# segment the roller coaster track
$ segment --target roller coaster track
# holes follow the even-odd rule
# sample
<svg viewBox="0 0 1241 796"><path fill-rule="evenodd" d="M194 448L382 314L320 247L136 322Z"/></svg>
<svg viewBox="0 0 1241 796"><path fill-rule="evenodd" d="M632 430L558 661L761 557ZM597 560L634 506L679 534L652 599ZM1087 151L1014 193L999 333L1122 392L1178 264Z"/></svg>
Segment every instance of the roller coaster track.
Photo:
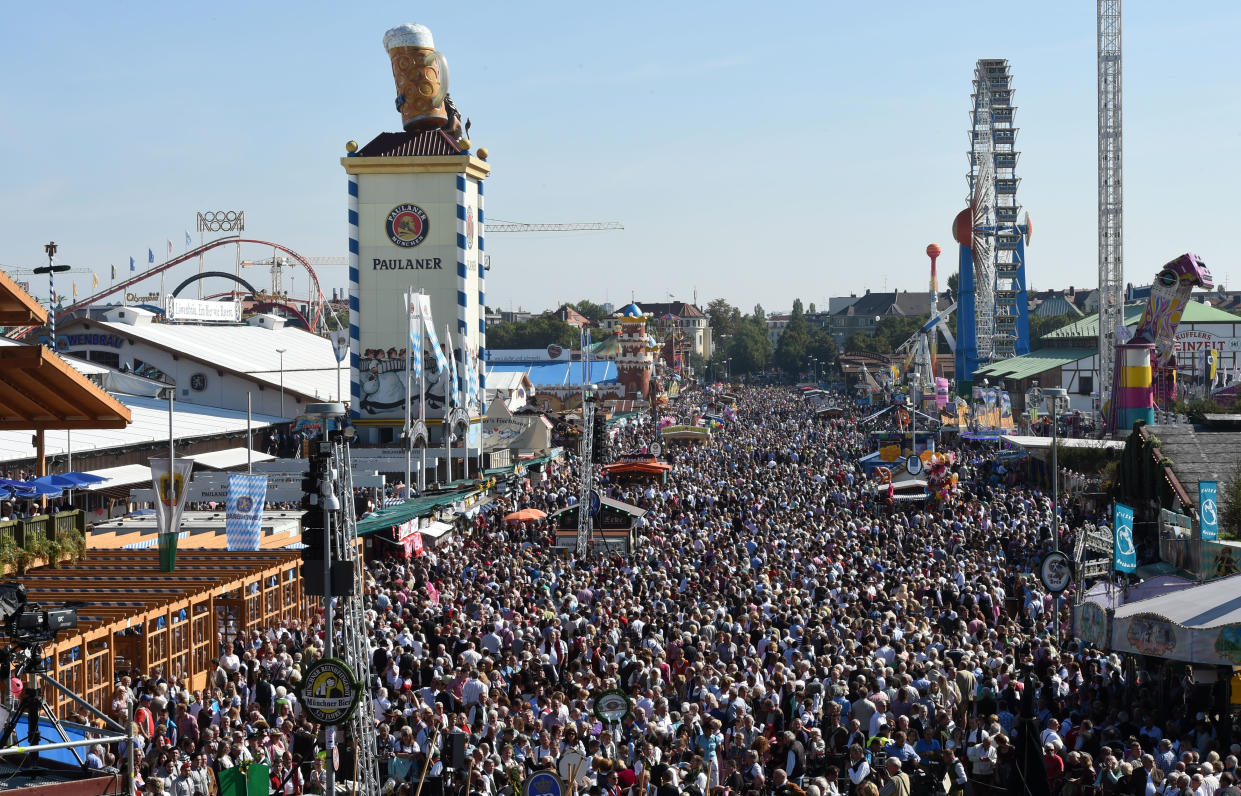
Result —
<svg viewBox="0 0 1241 796"><path fill-rule="evenodd" d="M63 320L76 311L92 305L107 297L127 289L163 272L221 246L239 244L254 244L273 248L290 256L306 269L313 285L313 293L317 298L311 324L311 329L318 329L323 320L323 309L326 303L321 291L317 274L307 259L296 252L278 243L267 241L229 236L207 242L124 280L115 283L65 307L55 310L57 321ZM11 337L22 338L36 327L27 327L13 332Z"/></svg>

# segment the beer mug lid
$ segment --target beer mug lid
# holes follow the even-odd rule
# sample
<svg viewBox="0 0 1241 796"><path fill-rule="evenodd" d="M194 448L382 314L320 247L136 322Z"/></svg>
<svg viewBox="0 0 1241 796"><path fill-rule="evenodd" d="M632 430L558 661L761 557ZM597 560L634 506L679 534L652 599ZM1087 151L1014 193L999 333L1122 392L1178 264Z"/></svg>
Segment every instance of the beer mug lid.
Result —
<svg viewBox="0 0 1241 796"><path fill-rule="evenodd" d="M434 49L434 44L431 32L427 27L419 24L408 23L388 30L385 34L383 40L385 50L390 50L396 47L417 47Z"/></svg>

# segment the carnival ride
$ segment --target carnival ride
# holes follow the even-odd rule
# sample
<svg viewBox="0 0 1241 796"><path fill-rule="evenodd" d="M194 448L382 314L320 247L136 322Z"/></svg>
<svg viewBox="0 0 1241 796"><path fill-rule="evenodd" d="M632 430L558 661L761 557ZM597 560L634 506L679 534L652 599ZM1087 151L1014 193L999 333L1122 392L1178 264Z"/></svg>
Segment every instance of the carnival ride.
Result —
<svg viewBox="0 0 1241 796"><path fill-rule="evenodd" d="M321 290L317 273L307 258L279 243L235 236L226 236L202 244L124 279L108 285L83 298L53 310L58 320L66 318L78 311L160 275L181 264L222 246L248 244L265 246L284 253L305 268L311 282L310 299L311 314L308 318L284 301L267 301L269 307L282 308L299 318L313 331L321 330L331 315L327 310L327 302ZM247 287L251 287L237 275L224 272L206 272L187 279L173 291L174 296L188 284L211 275L229 279ZM36 327L26 327L13 332L12 337L22 338Z"/></svg>
<svg viewBox="0 0 1241 796"><path fill-rule="evenodd" d="M937 400L934 347L939 334L943 335L950 351L956 354L957 344L948 327L948 319L958 306L955 302L943 310L933 313L927 322L897 348L897 355L904 355L900 372L919 393L917 403L922 406ZM910 368L913 367L913 379L909 378Z"/></svg>
<svg viewBox="0 0 1241 796"><path fill-rule="evenodd" d="M953 221L953 236L959 245L959 268L956 364L958 390L967 394L975 369L992 361L1029 353L1029 343L1025 249L1032 235L1028 212L1019 224L1020 205L1017 198L1019 179L1015 172L1019 154L1014 148L1017 130L1013 125L1012 85L1008 62L1004 59L981 59L976 63L971 118L967 206Z"/></svg>
<svg viewBox="0 0 1241 796"><path fill-rule="evenodd" d="M1176 400L1176 361L1174 353L1174 339L1178 325L1194 288L1209 289L1214 286L1213 278L1203 261L1191 253L1186 253L1163 266L1152 285L1145 309L1130 341L1115 344L1113 379L1115 387L1111 401L1107 405L1108 431L1125 431L1140 419L1152 424L1156 405L1167 407Z"/></svg>

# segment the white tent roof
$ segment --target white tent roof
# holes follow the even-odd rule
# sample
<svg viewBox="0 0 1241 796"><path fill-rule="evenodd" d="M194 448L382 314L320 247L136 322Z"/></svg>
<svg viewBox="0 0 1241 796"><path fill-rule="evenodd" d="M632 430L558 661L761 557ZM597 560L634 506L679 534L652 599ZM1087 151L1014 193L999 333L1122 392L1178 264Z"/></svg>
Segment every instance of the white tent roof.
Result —
<svg viewBox="0 0 1241 796"><path fill-rule="evenodd" d="M1121 440L1102 440L1058 437L1057 442L1058 447L1068 449L1123 449L1125 442ZM1051 449L1053 437L1014 435L1003 436L1004 440L1031 450Z"/></svg>
<svg viewBox="0 0 1241 796"><path fill-rule="evenodd" d="M281 381L281 356L276 349L283 349L283 382L285 390L310 398L329 399L337 395L337 362L331 340L294 327L271 329L253 325L190 325L142 323L133 325L124 323L91 321L126 337L141 340L176 352L181 356L248 376L278 388Z"/></svg>
<svg viewBox="0 0 1241 796"><path fill-rule="evenodd" d="M75 455L156 442L166 444L168 439L168 403L161 399L122 395L115 397L130 410L132 418L130 425L124 429L74 430L70 436L63 430L49 430L45 433L46 456L65 455L70 441ZM244 432L246 428L246 412L179 402L174 402L173 433L178 441L201 437ZM0 462L32 459L36 456L29 431L0 431ZM252 415L252 429L261 429L284 421L278 416Z"/></svg>
<svg viewBox="0 0 1241 796"><path fill-rule="evenodd" d="M194 460L196 464L215 469L225 469L245 465L247 461L247 449L243 447L235 447L228 449L186 456L185 458ZM276 457L258 450L250 450L249 455L251 462L269 461L275 459Z"/></svg>
<svg viewBox="0 0 1241 796"><path fill-rule="evenodd" d="M1241 623L1241 574L1167 593L1145 600L1130 602L1116 609L1115 621L1140 614L1155 614L1176 624L1191 628L1206 628Z"/></svg>
<svg viewBox="0 0 1241 796"><path fill-rule="evenodd" d="M94 491L137 484L151 484L152 476L150 468L146 465L133 464L119 466L89 471L89 474L108 479L107 481L88 485L84 488L89 491Z"/></svg>

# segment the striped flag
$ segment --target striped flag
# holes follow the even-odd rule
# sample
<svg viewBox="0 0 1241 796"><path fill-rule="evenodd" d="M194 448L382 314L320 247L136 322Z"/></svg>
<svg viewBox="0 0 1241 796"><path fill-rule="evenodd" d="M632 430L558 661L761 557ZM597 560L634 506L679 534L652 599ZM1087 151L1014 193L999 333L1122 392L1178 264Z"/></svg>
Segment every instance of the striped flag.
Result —
<svg viewBox="0 0 1241 796"><path fill-rule="evenodd" d="M418 294L407 295L409 318L409 345L411 373L411 378L416 380L421 378L423 359L420 300L423 296Z"/></svg>
<svg viewBox="0 0 1241 796"><path fill-rule="evenodd" d="M229 477L226 504L226 541L228 550L254 551L259 549L263 511L268 485L267 476L232 473Z"/></svg>
<svg viewBox="0 0 1241 796"><path fill-rule="evenodd" d="M449 347L448 355L449 373L449 391L448 395L449 401L449 407L456 408L460 406L461 400L460 387L458 379L456 355L451 346L451 333L449 325L446 323L446 337Z"/></svg>

